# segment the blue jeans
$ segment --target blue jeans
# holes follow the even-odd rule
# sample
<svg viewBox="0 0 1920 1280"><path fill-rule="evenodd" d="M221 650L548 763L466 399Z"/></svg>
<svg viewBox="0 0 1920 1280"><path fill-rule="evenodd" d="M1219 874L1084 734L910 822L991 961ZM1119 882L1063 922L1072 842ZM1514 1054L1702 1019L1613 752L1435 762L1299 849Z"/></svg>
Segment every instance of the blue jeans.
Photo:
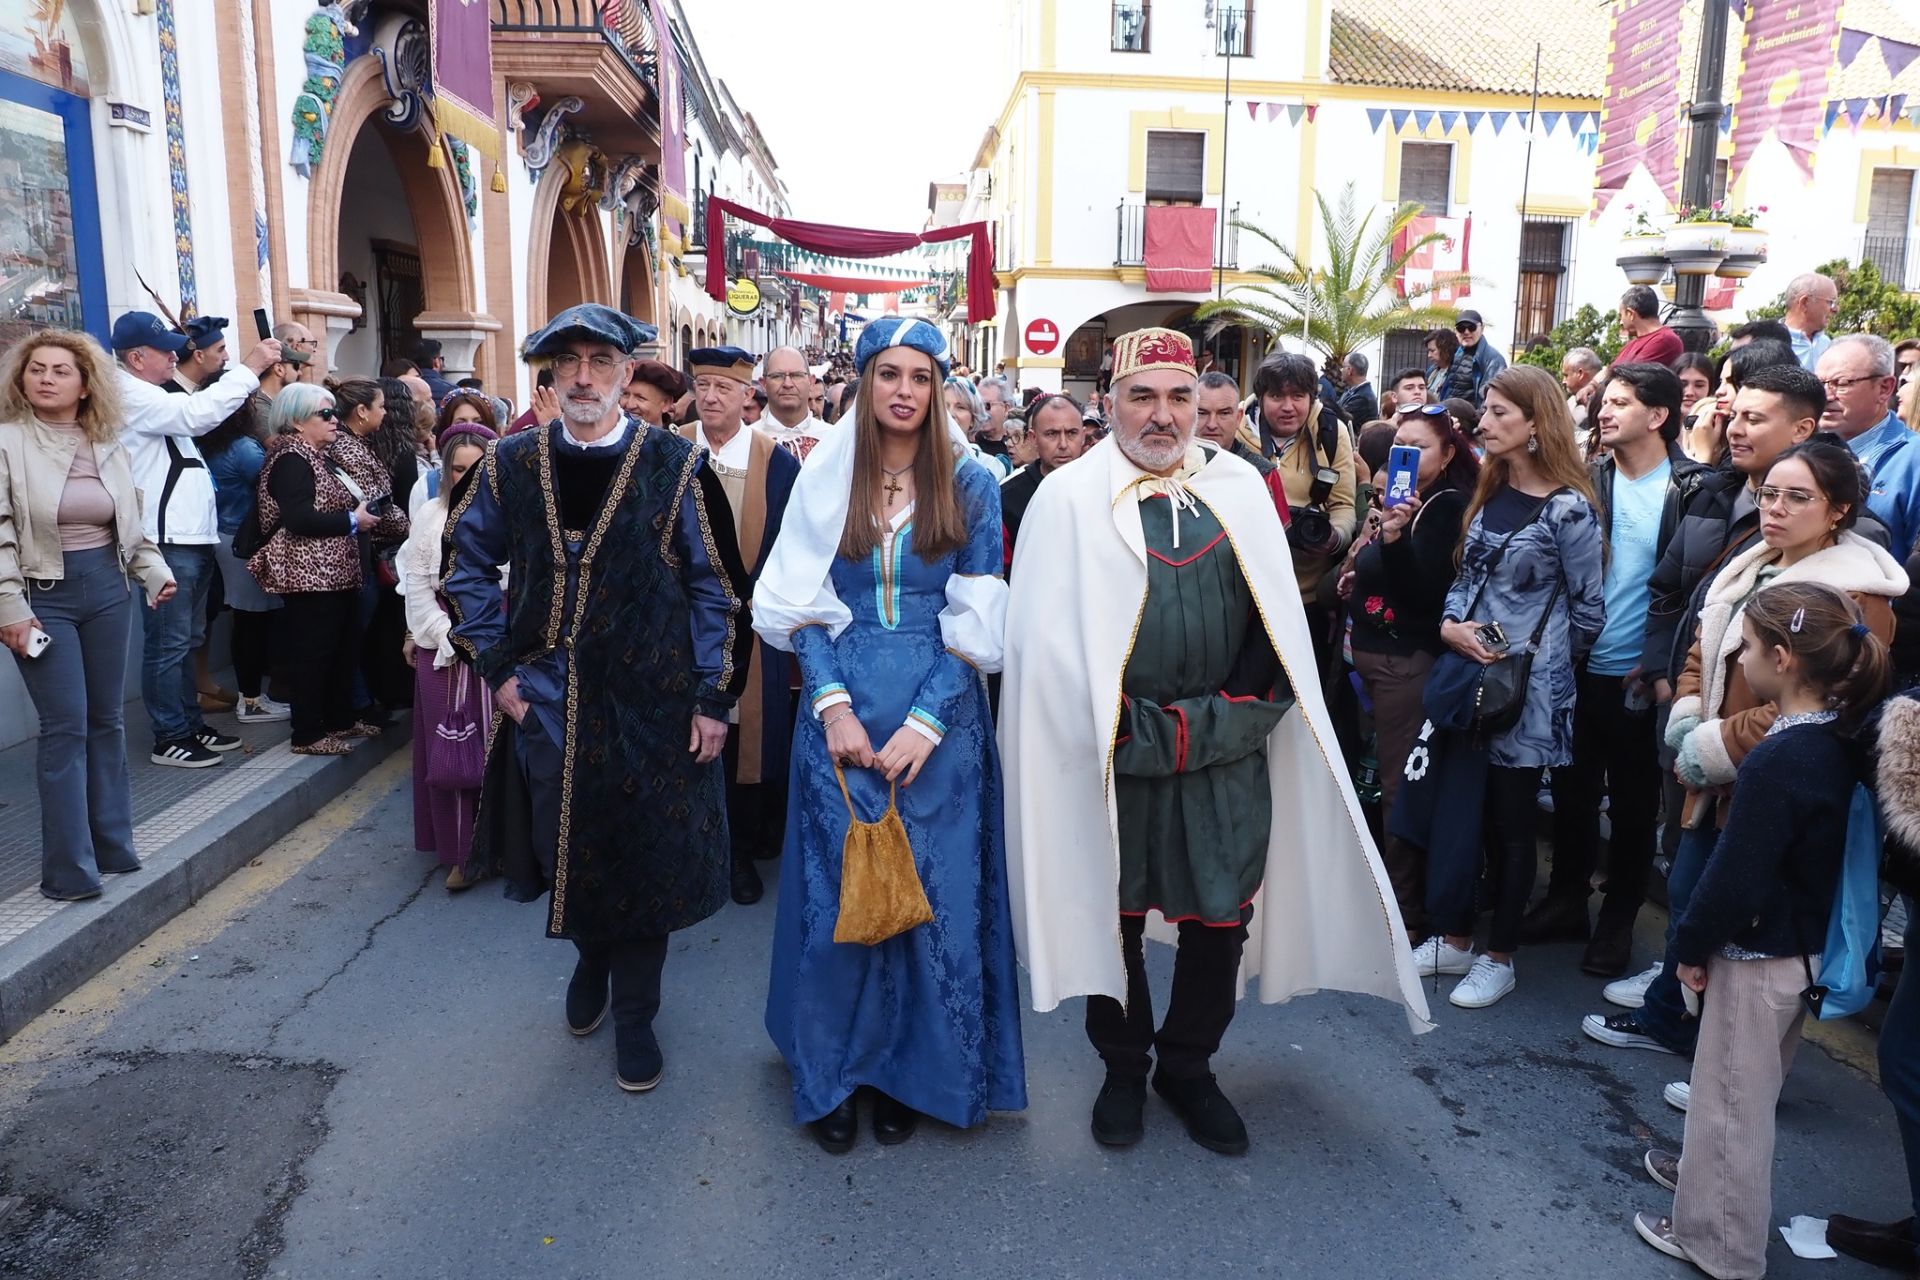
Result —
<svg viewBox="0 0 1920 1280"><path fill-rule="evenodd" d="M1691 1055L1698 1031L1698 1020L1687 1014L1672 954L1674 927L1681 918L1716 843L1719 834L1710 814L1703 828L1683 830L1668 878L1669 918L1666 953L1659 976L1649 986L1638 1018L1643 1030L1680 1054Z"/></svg>
<svg viewBox="0 0 1920 1280"><path fill-rule="evenodd" d="M37 779L42 818L42 890L65 899L99 892L101 872L133 871L141 866L133 850L130 787L123 727L126 654L132 607L128 583L113 547L64 553L64 579L31 592L32 612L52 642L39 657L14 659L41 721L37 757Z"/></svg>
<svg viewBox="0 0 1920 1280"><path fill-rule="evenodd" d="M1909 895L1909 913L1906 937L1906 966L1899 979L1879 1037L1879 1060L1883 1090L1894 1108L1903 1147L1916 1219L1916 1236L1920 1239L1920 973L1916 973L1916 948L1920 946L1920 914L1914 913L1920 899Z"/></svg>
<svg viewBox="0 0 1920 1280"><path fill-rule="evenodd" d="M213 545L164 544L160 549L177 584L173 599L147 613L142 674L142 693L157 744L186 740L205 728L191 658L205 636L207 598L217 569Z"/></svg>

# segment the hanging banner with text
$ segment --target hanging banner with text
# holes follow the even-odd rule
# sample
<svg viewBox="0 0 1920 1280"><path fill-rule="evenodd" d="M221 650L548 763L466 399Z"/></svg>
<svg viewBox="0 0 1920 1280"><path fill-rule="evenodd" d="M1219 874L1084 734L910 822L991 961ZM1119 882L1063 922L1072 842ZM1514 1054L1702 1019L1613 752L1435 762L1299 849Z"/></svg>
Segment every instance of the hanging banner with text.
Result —
<svg viewBox="0 0 1920 1280"><path fill-rule="evenodd" d="M1678 141L1680 113L1680 15L1685 0L1617 0L1613 9L1606 84L1598 134L1598 169L1593 212L1597 215L1621 191L1636 168L1644 165L1669 201L1677 204L1681 173Z"/></svg>
<svg viewBox="0 0 1920 1280"><path fill-rule="evenodd" d="M501 155L501 136L495 120L491 58L491 30L489 6L464 0L435 0L430 10L432 98L434 121L440 131L478 149L484 157L497 162Z"/></svg>
<svg viewBox="0 0 1920 1280"><path fill-rule="evenodd" d="M1728 184L1737 183L1761 142L1770 132L1785 146L1807 180L1811 181L1815 149L1822 129L1831 71L1837 56L1843 0L1747 0L1741 62L1733 105L1732 133L1733 149Z"/></svg>

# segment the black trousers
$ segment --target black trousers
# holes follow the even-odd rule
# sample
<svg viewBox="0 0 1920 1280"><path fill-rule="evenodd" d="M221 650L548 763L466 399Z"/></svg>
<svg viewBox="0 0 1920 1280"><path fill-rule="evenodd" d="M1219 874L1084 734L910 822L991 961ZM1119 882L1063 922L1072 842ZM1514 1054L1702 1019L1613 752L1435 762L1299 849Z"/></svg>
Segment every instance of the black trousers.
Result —
<svg viewBox="0 0 1920 1280"><path fill-rule="evenodd" d="M1252 909L1243 909L1239 926L1211 926L1195 921L1181 922L1167 1016L1156 1033L1151 993L1143 955L1144 916L1121 915L1120 930L1128 983L1127 1005L1104 995L1088 997L1085 1031L1112 1074L1139 1079L1147 1077L1156 1047L1162 1070L1172 1077L1191 1078L1205 1074L1235 1013L1238 971Z"/></svg>
<svg viewBox="0 0 1920 1280"><path fill-rule="evenodd" d="M739 753L739 726L731 726L722 752L731 850L734 861L771 859L780 856L784 841L787 787L784 779L742 785L733 780L737 774ZM765 726L766 730L777 731L773 726Z"/></svg>
<svg viewBox="0 0 1920 1280"><path fill-rule="evenodd" d="M1493 766L1489 771L1486 799L1486 849L1495 899L1486 945L1488 952L1511 953L1518 948L1520 925L1537 873L1536 815L1541 769ZM1459 933L1472 934L1471 920Z"/></svg>
<svg viewBox="0 0 1920 1280"><path fill-rule="evenodd" d="M574 941L583 965L593 972L607 974L611 980L610 1009L614 1019L616 1034L649 1033L661 1001L662 974L670 936L663 934L614 944L593 945Z"/></svg>
<svg viewBox="0 0 1920 1280"><path fill-rule="evenodd" d="M1578 677L1572 766L1552 771L1554 859L1548 889L1549 897L1585 900L1599 859L1599 817L1602 794L1609 795L1610 835L1605 895L1596 932L1629 932L1644 897L1654 852L1661 786L1656 714L1652 706L1638 712L1627 708L1620 677L1583 674Z"/></svg>
<svg viewBox="0 0 1920 1280"><path fill-rule="evenodd" d="M292 674L291 739L294 746L310 745L330 733L351 728L355 719L353 687L360 656L357 590L327 592L290 592L284 595L284 627Z"/></svg>
<svg viewBox="0 0 1920 1280"><path fill-rule="evenodd" d="M257 698L263 692L274 648L273 641L277 633L276 621L279 610L257 612L235 609L232 613L230 644L238 690L245 698Z"/></svg>

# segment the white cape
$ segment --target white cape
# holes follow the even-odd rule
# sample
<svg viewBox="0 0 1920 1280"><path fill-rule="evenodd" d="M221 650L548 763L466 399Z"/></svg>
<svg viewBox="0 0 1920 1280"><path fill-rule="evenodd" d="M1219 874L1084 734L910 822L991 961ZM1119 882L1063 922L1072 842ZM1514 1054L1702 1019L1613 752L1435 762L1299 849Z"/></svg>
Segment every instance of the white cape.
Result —
<svg viewBox="0 0 1920 1280"><path fill-rule="evenodd" d="M1109 439L1046 478L1025 514L1013 564L999 733L1006 785L1007 841L1016 946L1030 977L1034 1007L1043 1013L1074 996L1100 994L1125 1001L1126 983L1118 927L1119 843L1111 761L1123 678L1147 589L1147 559L1138 502L1123 491L1142 474ZM1257 977L1260 1001L1273 1004L1326 988L1362 993L1401 1003L1415 1032L1432 1026L1395 898L1340 757L1319 683L1287 542L1267 488L1246 462L1206 446L1209 458L1186 487L1219 518L1298 700L1267 741L1274 818L1262 891L1257 895L1240 980ZM1173 931L1155 918L1148 933L1168 941Z"/></svg>

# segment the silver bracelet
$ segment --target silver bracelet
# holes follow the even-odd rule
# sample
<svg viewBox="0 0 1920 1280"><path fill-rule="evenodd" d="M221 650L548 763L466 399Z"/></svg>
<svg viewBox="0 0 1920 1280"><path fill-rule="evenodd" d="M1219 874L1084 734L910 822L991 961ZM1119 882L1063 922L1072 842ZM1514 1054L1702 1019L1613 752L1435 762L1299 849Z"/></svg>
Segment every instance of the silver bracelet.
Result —
<svg viewBox="0 0 1920 1280"><path fill-rule="evenodd" d="M854 713L850 705L848 706L838 714L822 721L823 730L829 728L840 720L852 716Z"/></svg>

